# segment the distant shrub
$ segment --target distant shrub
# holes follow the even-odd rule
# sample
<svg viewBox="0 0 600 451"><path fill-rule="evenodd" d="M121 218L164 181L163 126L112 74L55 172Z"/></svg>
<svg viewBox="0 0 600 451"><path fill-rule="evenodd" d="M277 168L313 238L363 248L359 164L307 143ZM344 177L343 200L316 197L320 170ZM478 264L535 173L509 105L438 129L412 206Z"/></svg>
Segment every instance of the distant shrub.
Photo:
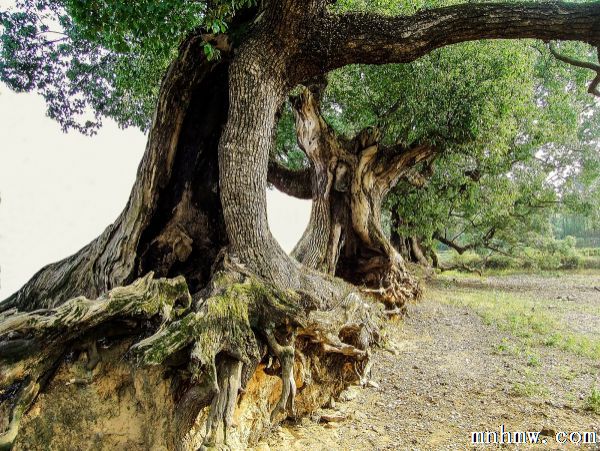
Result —
<svg viewBox="0 0 600 451"><path fill-rule="evenodd" d="M460 265L468 267L477 267L481 266L482 259L480 255L472 251L468 251L462 254L454 254L450 262L455 265Z"/></svg>
<svg viewBox="0 0 600 451"><path fill-rule="evenodd" d="M600 256L585 256L580 258L580 264L579 268L584 269L600 269Z"/></svg>
<svg viewBox="0 0 600 451"><path fill-rule="evenodd" d="M578 269L581 267L582 261L582 257L578 255L569 255L571 256L566 256L561 259L560 269Z"/></svg>
<svg viewBox="0 0 600 451"><path fill-rule="evenodd" d="M504 270L505 269L520 268L524 263L514 258L504 255L498 254L494 254L489 257L486 263L486 267L492 269Z"/></svg>
<svg viewBox="0 0 600 451"><path fill-rule="evenodd" d="M451 256L447 256L443 259L449 264L463 269L467 269L520 270L551 270L600 269L600 248L590 248L576 249L576 239L569 236L562 240L552 238L543 240L535 245L520 249L515 255L510 255L495 253L486 257L474 251L468 251L460 255L454 252Z"/></svg>
<svg viewBox="0 0 600 451"><path fill-rule="evenodd" d="M576 250L581 256L586 257L600 257L600 248L580 248Z"/></svg>

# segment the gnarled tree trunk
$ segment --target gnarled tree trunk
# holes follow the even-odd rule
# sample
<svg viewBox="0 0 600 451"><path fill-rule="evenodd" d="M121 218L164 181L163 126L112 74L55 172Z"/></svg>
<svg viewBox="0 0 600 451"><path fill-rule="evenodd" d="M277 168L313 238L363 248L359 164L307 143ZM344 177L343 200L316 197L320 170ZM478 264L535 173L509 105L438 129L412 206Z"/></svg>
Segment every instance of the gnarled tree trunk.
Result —
<svg viewBox="0 0 600 451"><path fill-rule="evenodd" d="M232 59L226 53L217 63L204 60L200 37L187 39L163 80L157 110L137 179L124 212L102 235L72 257L45 267L0 307L0 447L23 449L102 446L135 449L192 449L224 442L238 448L258 439L265 428L291 414L311 412L364 371L372 343L377 339L376 313L345 282L328 280L286 256L268 231L264 198L267 164L262 171L263 152L268 155L277 108L288 86L284 80L264 71L263 50L250 39ZM180 278L155 280L153 276ZM273 356L277 365L267 365Z"/></svg>
<svg viewBox="0 0 600 451"><path fill-rule="evenodd" d="M81 295L96 297L114 287L132 282L136 278L152 270L159 276L185 275L191 288L195 290L208 282L212 263L221 248L227 244L218 190L217 148L228 109L228 94L227 61L211 62L202 57L202 38L195 36L182 43L179 56L169 67L164 78L145 153L138 169L138 174L126 207L116 220L97 238L74 255L43 268L17 292L0 304L0 311L15 308L26 310L54 307L69 298Z"/></svg>
<svg viewBox="0 0 600 451"><path fill-rule="evenodd" d="M399 146L387 147L380 144L378 132L374 129L366 129L350 141L336 134L321 115L319 109L321 86L314 86L310 89L306 88L291 101L295 113L298 142L311 163L313 204L309 224L302 237L292 253L303 264L341 277L354 284L365 285L372 292L381 296L389 305L402 306L405 302L419 297L420 289L417 282L407 269L402 257L386 237L381 227L381 211L383 198L392 187L417 164L432 157L433 149L426 145L403 148Z"/></svg>

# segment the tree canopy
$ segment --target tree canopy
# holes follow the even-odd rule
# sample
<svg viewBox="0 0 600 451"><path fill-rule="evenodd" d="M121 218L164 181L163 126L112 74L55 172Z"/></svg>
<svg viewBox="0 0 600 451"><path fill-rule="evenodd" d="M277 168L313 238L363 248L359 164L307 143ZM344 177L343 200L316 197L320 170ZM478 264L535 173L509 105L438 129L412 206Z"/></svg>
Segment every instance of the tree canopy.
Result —
<svg viewBox="0 0 600 451"><path fill-rule="evenodd" d="M378 127L386 144L427 142L439 149L432 178L426 187L417 188L403 182L388 199L388 208L395 208L403 218L412 218L402 226L430 241L441 229L468 228L458 223L476 215L480 218L473 239L481 242L498 223L515 232L518 224L531 230L541 228L540 214L547 216L552 209L531 207L532 196L547 207L561 205L589 215L597 215L597 165L593 148L597 138L597 114L593 102L583 93L593 74L588 70L569 66L555 59L541 43L496 41L460 44L435 51L411 63L379 66L351 65L331 72L322 104L323 114L338 133L350 137L366 127ZM230 31L230 24L239 10L257 7L252 0L206 2L172 1L100 2L19 0L14 7L0 13L2 23L0 77L12 90L41 92L47 103L49 116L57 120L65 130L73 129L92 134L101 124L102 117L114 118L120 125L147 129L156 103L160 81L183 38L193 30L205 34L204 52L211 58L218 58L218 50L211 43L211 36ZM401 2L386 0L349 0L336 2L331 8L338 13L366 12L388 15L409 14L453 3L444 1ZM291 110L285 110L279 123L277 155L290 168L307 167L306 158L297 147ZM593 61L594 52L585 44L564 44L559 50L581 60ZM528 214L514 212L518 205L528 205ZM243 32L243 25L230 34Z"/></svg>
<svg viewBox="0 0 600 451"><path fill-rule="evenodd" d="M217 58L220 50L212 42L213 36L227 32L231 40L245 32L244 16L240 11L254 11L259 7L255 0L203 1L175 0L156 2L145 0L126 2L115 0L89 2L81 0L17 0L14 7L0 11L0 80L16 91L36 91L43 95L48 105L48 115L59 122L64 130L75 129L85 133L92 133L100 126L102 117L114 118L121 126L135 126L147 131L157 98L161 78L185 36L192 32L202 33L205 37L204 51L210 58ZM457 3L452 1L422 0L409 2L390 0L345 0L334 2L330 9L337 13L363 12L390 15L408 14ZM232 30L233 19L238 20ZM380 76L377 71L371 76Z"/></svg>
<svg viewBox="0 0 600 451"><path fill-rule="evenodd" d="M48 106L48 115L59 122L64 130L75 129L85 133L93 133L100 125L103 117L113 118L122 126L135 126L147 131L156 104L160 82L169 64L176 56L178 47L184 37L195 29L208 35L228 31L228 23L238 9L253 6L255 0L209 1L170 0L158 2L147 0L125 2L117 0L101 1L65 0L61 1L41 0L17 0L14 7L0 11L0 80L16 91L37 91L44 97ZM208 36L204 51L216 58L216 51Z"/></svg>
<svg viewBox="0 0 600 451"><path fill-rule="evenodd" d="M460 250L471 247L475 249L487 248L499 252L518 253L523 246L530 245L538 247L552 235L552 216L558 212L577 212L597 220L597 200L600 178L598 171L598 138L600 134L596 101L586 93L587 75L545 56L534 65L528 79L523 79L530 93L524 105L514 105L515 127L505 127L505 138L499 132L496 139L487 139L465 152L444 154L436 163L437 168L426 187L416 188L405 183L398 188L390 200L391 204L406 221L400 225L400 233L407 235L415 232L427 242L440 237L446 244L457 244ZM491 120L493 124L503 125L501 120Z"/></svg>

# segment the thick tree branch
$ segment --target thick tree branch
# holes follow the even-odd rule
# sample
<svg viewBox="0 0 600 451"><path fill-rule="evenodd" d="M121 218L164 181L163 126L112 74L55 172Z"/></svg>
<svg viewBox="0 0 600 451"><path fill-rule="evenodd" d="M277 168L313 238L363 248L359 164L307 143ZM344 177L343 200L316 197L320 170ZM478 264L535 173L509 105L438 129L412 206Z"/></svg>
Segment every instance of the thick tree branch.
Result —
<svg viewBox="0 0 600 451"><path fill-rule="evenodd" d="M434 234L434 238L443 244L453 249L460 255L461 255L467 251L476 248L478 244L474 243L471 243L464 246L460 246L455 242L446 238L442 235L438 233Z"/></svg>
<svg viewBox="0 0 600 451"><path fill-rule="evenodd" d="M579 4L563 2L522 3L465 4L423 11L411 16L388 17L375 14L355 13L323 16L317 26L311 51L323 59L327 70L354 63L375 64L410 62L440 47L467 41L486 39L513 39L532 38L546 40L574 40L595 44L600 42L600 2Z"/></svg>
<svg viewBox="0 0 600 451"><path fill-rule="evenodd" d="M311 173L311 169L307 168L296 170L290 169L284 166L275 160L271 159L268 164L268 182L280 191L290 196L302 199L312 199Z"/></svg>
<svg viewBox="0 0 600 451"><path fill-rule="evenodd" d="M399 146L383 149L380 158L381 159L375 172L377 177L377 183L386 191L392 188L397 184L399 179L418 164L434 157L437 153L437 149L427 144L415 144L407 148Z"/></svg>
<svg viewBox="0 0 600 451"><path fill-rule="evenodd" d="M434 233L433 238L445 245L453 249L460 255L464 253L469 250L475 249L478 247L482 247L499 252L499 250L490 247L490 242L496 233L496 227L491 227L481 239L480 241L473 242L462 246L456 243L455 239L449 239L445 237L445 236L438 232Z"/></svg>

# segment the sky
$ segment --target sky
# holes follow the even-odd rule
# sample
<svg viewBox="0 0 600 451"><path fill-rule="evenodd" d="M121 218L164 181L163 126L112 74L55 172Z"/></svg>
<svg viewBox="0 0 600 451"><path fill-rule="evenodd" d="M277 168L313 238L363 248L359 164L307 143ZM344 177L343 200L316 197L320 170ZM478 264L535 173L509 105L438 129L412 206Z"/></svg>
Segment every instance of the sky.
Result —
<svg viewBox="0 0 600 451"><path fill-rule="evenodd" d="M77 132L63 133L56 122L46 117L44 100L34 93L16 94L0 84L0 302L19 288L41 267L74 253L101 233L118 215L125 205L135 178L136 171L145 147L146 137L137 129L120 129L109 119L95 137L86 137ZM288 253L300 237L308 222L310 211L310 201L295 199L270 189L267 193L269 223L273 234Z"/></svg>

